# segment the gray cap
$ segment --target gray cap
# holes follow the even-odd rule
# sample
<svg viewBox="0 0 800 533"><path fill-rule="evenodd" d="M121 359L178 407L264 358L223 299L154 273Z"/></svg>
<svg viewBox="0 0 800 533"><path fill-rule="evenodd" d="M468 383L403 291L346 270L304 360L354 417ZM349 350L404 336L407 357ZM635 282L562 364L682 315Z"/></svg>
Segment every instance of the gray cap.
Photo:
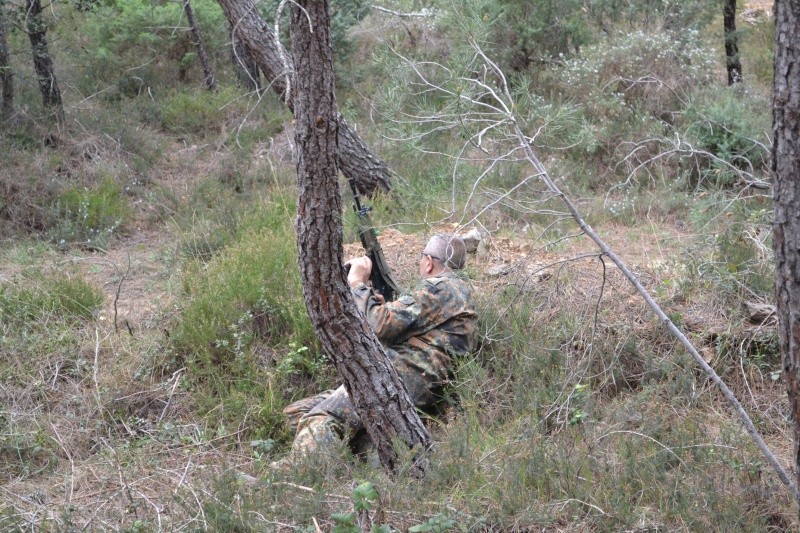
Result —
<svg viewBox="0 0 800 533"><path fill-rule="evenodd" d="M446 234L434 235L427 243L422 253L440 261L449 268L454 269L463 269L466 259L466 246L462 239L456 235Z"/></svg>

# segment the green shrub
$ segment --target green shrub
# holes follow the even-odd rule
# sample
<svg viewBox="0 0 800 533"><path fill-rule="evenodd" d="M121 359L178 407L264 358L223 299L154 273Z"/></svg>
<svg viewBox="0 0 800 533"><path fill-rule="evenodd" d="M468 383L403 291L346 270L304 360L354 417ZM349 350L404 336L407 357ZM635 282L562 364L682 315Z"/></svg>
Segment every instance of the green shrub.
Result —
<svg viewBox="0 0 800 533"><path fill-rule="evenodd" d="M206 264L199 262L191 263L185 275L184 285L189 302L183 312L177 330L173 336L174 346L179 352L189 354L210 373L216 367L247 360L254 341L286 346L290 340L303 345L314 345L314 332L306 312L301 290L294 233L287 210L287 200L279 198L240 219L234 241Z"/></svg>
<svg viewBox="0 0 800 533"><path fill-rule="evenodd" d="M62 274L48 275L41 272L24 273L20 279L0 287L0 322L21 327L39 322L43 324L51 320L63 321L68 323L92 320L104 301L104 297L101 291L81 278L72 278Z"/></svg>
<svg viewBox="0 0 800 533"><path fill-rule="evenodd" d="M704 195L695 202L689 216L700 235L695 246L687 252L688 272L693 273L687 280L690 286L712 290L713 298L724 308L737 307L731 312L736 315L742 297L749 298L754 294L769 298L774 290L774 267L772 255L771 204L769 197L742 198L734 202L723 192L718 191Z"/></svg>
<svg viewBox="0 0 800 533"><path fill-rule="evenodd" d="M339 63L345 62L353 51L354 43L352 38L348 34L349 30L367 15L370 11L370 4L364 0L331 0L329 4L330 20L330 31L335 60ZM273 27L280 0L264 0L258 4L262 17ZM290 25L290 10L289 5L285 5L281 13L282 17L280 23L281 39L287 51L291 48L288 37Z"/></svg>
<svg viewBox="0 0 800 533"><path fill-rule="evenodd" d="M278 220L279 214L272 213L272 208L265 207L263 202L275 202L284 208L283 216L290 220L290 198L277 192L271 196L275 197L264 200L263 192L258 189L263 186L264 173L252 182L247 182L243 179L229 182L231 167L235 173L240 168L245 169L244 164L233 163L222 165L221 175L216 178L206 179L193 188L187 205L170 218L177 224L180 234L180 255L206 262L228 245L234 242L255 225L262 224L272 227L280 227L283 221ZM245 171L250 175L252 168Z"/></svg>
<svg viewBox="0 0 800 533"><path fill-rule="evenodd" d="M190 370L190 380L195 390L194 398L201 412L213 411L217 434L247 421L250 436L284 442L289 438L281 410L287 402L314 388L310 383L322 368L315 333L306 311L301 289L294 233L290 213L291 199L277 195L264 203L259 203L230 219L232 223L224 232L218 251L206 262L196 258L187 265L183 282L187 300L171 339L171 350Z"/></svg>
<svg viewBox="0 0 800 533"><path fill-rule="evenodd" d="M234 88L225 88L214 92L198 87L188 91L174 91L151 105L153 114L147 118L150 122L155 121L164 131L178 135L194 135L203 136L210 133L220 133L223 128L240 110L240 105L231 104L238 96Z"/></svg>
<svg viewBox="0 0 800 533"><path fill-rule="evenodd" d="M698 181L717 187L731 186L741 179L738 170L757 176L766 174L770 155L769 150L770 141L765 134L770 128L770 100L741 86L703 91L693 98L683 118L687 131L687 136L697 149L707 152L713 157L701 155L695 158L700 161L701 174Z"/></svg>
<svg viewBox="0 0 800 533"><path fill-rule="evenodd" d="M111 178L108 178L95 188L73 188L64 192L53 208L57 221L50 237L60 245L79 243L92 247L104 246L110 237L120 231L130 214L130 208L124 196L121 185Z"/></svg>
<svg viewBox="0 0 800 533"><path fill-rule="evenodd" d="M573 166L569 173L582 176L589 190L605 189L610 181L649 176L651 184L662 182L672 183L679 168L678 157L666 158L656 156L670 149L669 142L674 135L665 133L665 127L675 122L685 107L685 96L681 92L710 84L714 78L715 58L697 31L673 32L659 31L651 32L637 31L624 35L607 37L597 44L583 48L579 56L551 69L542 78L543 89L552 93L557 100L566 100L581 111L575 115L582 130L566 154ZM655 140L665 138L664 145Z"/></svg>
<svg viewBox="0 0 800 533"><path fill-rule="evenodd" d="M94 163L91 167L96 167L99 161L102 169L112 167L106 172L113 172L119 182L123 181L123 177L131 181L147 181L150 172L161 159L163 152L163 140L150 129L144 126L137 115L137 106L135 102L121 102L119 103L108 103L95 109L90 115L82 119L82 124L89 133L82 135L74 134L74 145L70 150L72 156L79 156L85 161Z"/></svg>
<svg viewBox="0 0 800 533"><path fill-rule="evenodd" d="M80 46L85 72L78 85L85 94L93 94L102 90L106 98L133 97L148 94L148 90L176 86L176 81L185 82L188 68L197 64L195 52L180 2L151 2L147 0L96 2L91 8L80 15L83 41ZM228 25L220 6L211 0L193 0L192 5L207 52L213 62L218 59L228 60ZM115 86L115 91L107 91L109 85ZM198 80L200 71L197 67Z"/></svg>
<svg viewBox="0 0 800 533"><path fill-rule="evenodd" d="M53 180L37 179L41 170L30 154L9 145L0 156L0 236L10 236L18 233L40 231L51 226L53 219L53 213L41 207L54 203L60 192L60 185ZM0 138L0 142L7 142L7 137Z"/></svg>
<svg viewBox="0 0 800 533"><path fill-rule="evenodd" d="M597 31L626 33L633 28L640 30L656 31L665 30L682 30L686 29L699 30L706 27L718 13L710 6L708 0L685 0L681 2L673 2L669 0L640 0L636 2L619 2L615 0L596 0L585 6L587 16Z"/></svg>
<svg viewBox="0 0 800 533"><path fill-rule="evenodd" d="M593 116L606 118L610 116L609 112L627 107L661 118L681 108L682 104L675 91L686 87L706 85L714 79L715 58L698 31L667 32L644 32L638 31L614 38L608 38L601 42L583 49L579 57L569 60L555 72L560 79L558 90L564 95L587 106Z"/></svg>
<svg viewBox="0 0 800 533"><path fill-rule="evenodd" d="M522 71L544 64L561 55L571 55L589 42L591 34L584 12L584 2L576 0L561 1L549 0L534 2L523 0L502 0L497 3L497 14L486 13L487 20L496 17L496 21L492 26L493 40L496 44L496 52L501 58L501 65L512 71Z"/></svg>

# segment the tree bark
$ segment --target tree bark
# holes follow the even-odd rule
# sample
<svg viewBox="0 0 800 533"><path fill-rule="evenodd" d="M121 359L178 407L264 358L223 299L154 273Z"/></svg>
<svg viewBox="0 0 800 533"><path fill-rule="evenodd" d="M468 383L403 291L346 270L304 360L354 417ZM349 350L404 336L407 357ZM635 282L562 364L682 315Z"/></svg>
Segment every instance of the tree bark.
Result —
<svg viewBox="0 0 800 533"><path fill-rule="evenodd" d="M10 62L10 57L6 32L5 17L2 6L0 4L0 78L2 86L2 103L0 106L0 118L4 119L10 116L13 110L13 72Z"/></svg>
<svg viewBox="0 0 800 533"><path fill-rule="evenodd" d="M285 52L267 22L261 17L253 0L218 0L234 31L236 36L245 45L263 73L274 92L280 96L294 113L294 102L291 95L286 93L295 75L291 60ZM377 190L390 191L392 176L388 165L374 154L347 123L341 115L337 113L339 150L338 161L340 169L348 178L353 176L360 194L373 195Z"/></svg>
<svg viewBox="0 0 800 533"><path fill-rule="evenodd" d="M193 42L204 73L204 81L209 91L216 91L216 82L201 36L200 31L195 18L194 13L189 0L183 0L183 9L189 24Z"/></svg>
<svg viewBox="0 0 800 533"><path fill-rule="evenodd" d="M398 465L393 443L399 439L423 452L430 447L431 439L417 414L405 388L372 330L355 305L342 266L342 199L338 181L337 155L340 123L336 109L328 8L328 0L299 0L291 6L292 56L297 69L292 88L296 122L295 139L297 147L298 199L297 236L301 274L305 303L324 350L336 366L357 411L378 451L382 463L391 472L396 472ZM412 466L413 474L421 475L424 470L424 459Z"/></svg>
<svg viewBox="0 0 800 533"><path fill-rule="evenodd" d="M724 29L726 60L726 65L728 77L728 86L742 81L742 69L739 55L738 44L738 35L736 31L735 17L736 13L736 0L724 0L724 6L723 10L724 20Z"/></svg>
<svg viewBox="0 0 800 533"><path fill-rule="evenodd" d="M800 484L800 74L800 0L776 0L774 7L775 31L772 168L774 181L773 194L774 205L773 244L776 269L776 294L780 344L788 395L795 427L794 455L796 480Z"/></svg>
<svg viewBox="0 0 800 533"><path fill-rule="evenodd" d="M260 94L262 89L260 81L260 70L258 65L248 50L244 45L236 36L232 26L230 27L231 45L230 52L237 78L241 86Z"/></svg>
<svg viewBox="0 0 800 533"><path fill-rule="evenodd" d="M41 14L41 0L26 0L26 29L30 40L34 64L44 105L52 110L58 120L63 120L63 107L61 95L55 75L52 57L49 52L46 37L47 28Z"/></svg>

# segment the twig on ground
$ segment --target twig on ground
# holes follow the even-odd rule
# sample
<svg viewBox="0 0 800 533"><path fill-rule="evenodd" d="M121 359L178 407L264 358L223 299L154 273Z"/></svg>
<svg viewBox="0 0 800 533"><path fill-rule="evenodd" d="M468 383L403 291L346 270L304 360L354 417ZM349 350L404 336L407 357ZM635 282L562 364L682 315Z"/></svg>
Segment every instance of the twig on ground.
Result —
<svg viewBox="0 0 800 533"><path fill-rule="evenodd" d="M121 290L122 285L124 281L129 273L131 268L131 258L130 253L128 250L127 259L127 269L122 275L118 283L113 304L114 310L114 325L115 333L119 332L118 331L118 301L120 296ZM129 333L131 330L129 326Z"/></svg>

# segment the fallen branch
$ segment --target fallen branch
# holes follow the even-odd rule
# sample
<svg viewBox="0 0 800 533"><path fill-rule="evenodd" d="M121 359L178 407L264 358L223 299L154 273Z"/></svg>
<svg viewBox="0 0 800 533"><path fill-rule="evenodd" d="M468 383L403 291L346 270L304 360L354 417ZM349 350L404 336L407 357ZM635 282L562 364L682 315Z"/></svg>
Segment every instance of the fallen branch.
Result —
<svg viewBox="0 0 800 533"><path fill-rule="evenodd" d="M465 135L466 124L486 123L477 135L475 145L480 145L486 132L492 130L514 144L513 150L503 150L504 155L494 159L492 166L500 159L509 160L515 153L532 166L535 171L525 179L536 177L545 185L547 193L559 199L566 207L571 217L585 234L598 246L601 255L609 258L641 296L666 329L683 345L706 375L714 382L737 413L747 431L783 483L796 499L800 500L800 492L776 457L766 444L742 405L727 385L662 309L635 275L586 221L574 202L558 187L534 152L533 143L538 133L531 138L523 133L516 112L518 108L509 88L505 75L497 65L485 55L477 42L469 43L476 53L469 65L469 72L478 76L463 76L440 64L431 62L417 64L394 51L395 55L406 62L422 87L421 92L438 92L459 101L458 118L451 114L434 113L413 118L421 124L436 124L436 130L460 128ZM672 153L699 153L679 138ZM761 186L761 182L749 178L750 174L739 170L739 175L746 179L750 187ZM452 88L432 81L437 74L452 84ZM714 158L712 154L703 151L703 155ZM504 125L507 131L499 132Z"/></svg>
<svg viewBox="0 0 800 533"><path fill-rule="evenodd" d="M553 181L527 141L514 116L507 117L513 124L514 131L530 163L551 192L560 198L570 212L573 218L586 235L594 241L603 254L609 257L633 286L667 329L690 353L700 367L720 389L725 397L740 417L747 431L784 484L792 493L796 499L800 499L800 492L776 457L766 444L742 405L724 381L706 361L690 341L672 321L616 253L606 244L587 222L570 198L561 191ZM494 67L496 74L502 79L505 96L511 98L502 72L484 56L485 60Z"/></svg>

